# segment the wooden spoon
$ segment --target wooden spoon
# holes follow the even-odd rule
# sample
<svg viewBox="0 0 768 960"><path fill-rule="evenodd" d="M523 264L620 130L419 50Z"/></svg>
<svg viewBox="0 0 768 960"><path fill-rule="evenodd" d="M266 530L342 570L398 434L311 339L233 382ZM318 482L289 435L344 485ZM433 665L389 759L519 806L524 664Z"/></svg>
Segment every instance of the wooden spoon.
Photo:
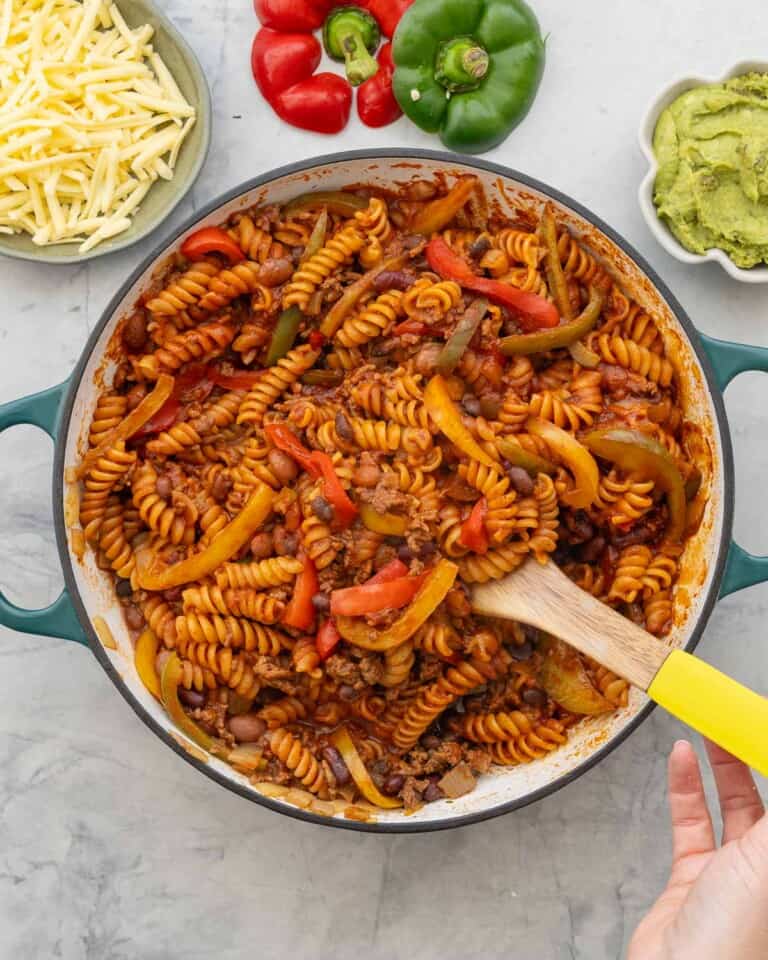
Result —
<svg viewBox="0 0 768 960"><path fill-rule="evenodd" d="M670 650L659 640L577 586L552 561L543 566L530 558L519 570L503 579L474 587L472 594L473 609L479 614L515 620L541 629L568 643L640 689L675 716L768 777L768 700L738 683L699 659L679 649Z"/></svg>

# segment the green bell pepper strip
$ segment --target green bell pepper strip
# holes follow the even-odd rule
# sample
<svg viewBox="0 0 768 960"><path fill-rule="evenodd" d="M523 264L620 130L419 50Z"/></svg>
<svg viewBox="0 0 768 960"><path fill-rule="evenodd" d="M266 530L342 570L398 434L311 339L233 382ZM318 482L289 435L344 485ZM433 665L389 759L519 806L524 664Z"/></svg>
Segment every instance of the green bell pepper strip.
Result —
<svg viewBox="0 0 768 960"><path fill-rule="evenodd" d="M291 350L295 341L303 316L299 307L293 306L285 310L280 316L272 336L268 353L266 359L266 366L273 366Z"/></svg>
<svg viewBox="0 0 768 960"><path fill-rule="evenodd" d="M343 216L351 217L358 211L367 208L368 201L352 193L341 191L318 191L301 194L287 203L282 209L283 215L289 218L294 214L322 207L326 207L329 212Z"/></svg>
<svg viewBox="0 0 768 960"><path fill-rule="evenodd" d="M681 540L686 524L686 498L685 485L679 469L669 452L654 439L639 431L617 428L595 430L582 437L582 443L595 455L611 462L628 472L633 472L653 480L657 487L666 493L669 512L668 538L677 542Z"/></svg>
<svg viewBox="0 0 768 960"><path fill-rule="evenodd" d="M556 474L557 468L555 464L535 454L528 452L516 442L504 437L498 437L495 442L502 457L512 465L524 469L535 480L539 472L551 475Z"/></svg>
<svg viewBox="0 0 768 960"><path fill-rule="evenodd" d="M505 356L527 355L569 346L582 338L596 326L605 300L605 294L598 287L591 287L589 301L580 315L576 319L562 325L526 334L519 334L507 336L499 341L499 349Z"/></svg>
<svg viewBox="0 0 768 960"><path fill-rule="evenodd" d="M447 147L460 152L481 153L503 142L528 111L535 97L544 68L545 48L536 17L523 0L416 0L403 16L393 41L393 56L396 67L393 82L395 96L406 115L424 131L439 134Z"/></svg>
<svg viewBox="0 0 768 960"><path fill-rule="evenodd" d="M381 32L377 21L370 13L358 7L350 6L337 8L331 11L325 22L323 30L323 44L326 52L333 60L345 62L345 66L347 78L352 86L358 86L378 72L378 63L372 55L378 47L381 37Z"/></svg>
<svg viewBox="0 0 768 960"><path fill-rule="evenodd" d="M476 332L488 308L488 301L484 299L477 299L471 303L460 319L455 330L446 343L439 356L437 364L437 372L445 376L453 372Z"/></svg>

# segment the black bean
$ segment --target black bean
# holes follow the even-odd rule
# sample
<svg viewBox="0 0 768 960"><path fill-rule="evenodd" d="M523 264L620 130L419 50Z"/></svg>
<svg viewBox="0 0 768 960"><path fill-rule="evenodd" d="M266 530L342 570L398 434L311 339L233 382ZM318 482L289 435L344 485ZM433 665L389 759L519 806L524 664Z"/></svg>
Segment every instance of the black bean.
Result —
<svg viewBox="0 0 768 960"><path fill-rule="evenodd" d="M464 409L470 416L479 416L481 412L481 406L480 401L473 393L468 393L463 396L461 403Z"/></svg>
<svg viewBox="0 0 768 960"><path fill-rule="evenodd" d="M323 496L316 496L311 502L312 510L319 519L326 523L331 522L334 518L334 511L332 506Z"/></svg>
<svg viewBox="0 0 768 960"><path fill-rule="evenodd" d="M405 543L401 543L397 549L397 555L398 559L405 563L409 563L413 557L413 553L410 547Z"/></svg>
<svg viewBox="0 0 768 960"><path fill-rule="evenodd" d="M358 694L355 688L348 684L342 684L339 689L339 695L343 701L352 701L357 700Z"/></svg>
<svg viewBox="0 0 768 960"><path fill-rule="evenodd" d="M420 546L419 553L419 558L426 561L433 557L437 552L438 549L436 544L432 541L427 541Z"/></svg>
<svg viewBox="0 0 768 960"><path fill-rule="evenodd" d="M330 746L323 749L322 754L332 771L338 785L343 786L350 782L351 778L349 771L340 753L336 748Z"/></svg>
<svg viewBox="0 0 768 960"><path fill-rule="evenodd" d="M195 708L201 708L205 706L206 700L205 694L202 693L195 690L190 690L180 687L178 690L178 695L181 702L190 707Z"/></svg>
<svg viewBox="0 0 768 960"><path fill-rule="evenodd" d="M570 542L575 543L582 543L591 539L594 535L595 531L593 526L586 513L582 510L578 510L573 513L564 515L565 525L569 532L570 536Z"/></svg>
<svg viewBox="0 0 768 960"><path fill-rule="evenodd" d="M434 802L443 798L443 793L442 791L436 782L431 781L423 793L423 800L428 803Z"/></svg>
<svg viewBox="0 0 768 960"><path fill-rule="evenodd" d="M607 541L602 535L597 535L583 545L580 551L580 558L583 563L596 563L600 558L605 548Z"/></svg>
<svg viewBox="0 0 768 960"><path fill-rule="evenodd" d="M336 414L335 421L335 428L339 436L343 439L352 441L354 438L354 433L348 420L345 414L341 411Z"/></svg>
<svg viewBox="0 0 768 960"><path fill-rule="evenodd" d="M529 660L533 653L533 646L529 641L525 641L521 646L512 646L508 647L508 651L514 660L521 662Z"/></svg>
<svg viewBox="0 0 768 960"><path fill-rule="evenodd" d="M118 579L116 585L116 592L119 597L124 598L131 597L133 590L130 581L126 579Z"/></svg>
<svg viewBox="0 0 768 960"><path fill-rule="evenodd" d="M522 693L522 698L525 703L530 706L539 708L545 706L547 701L546 694L541 690L537 688L528 688Z"/></svg>
<svg viewBox="0 0 768 960"><path fill-rule="evenodd" d="M534 483L527 471L520 467L516 466L509 466L507 473L516 492L525 497L533 495L534 490Z"/></svg>
<svg viewBox="0 0 768 960"><path fill-rule="evenodd" d="M175 602L181 599L182 595L182 587L174 587L163 591L163 597L166 601L171 602Z"/></svg>
<svg viewBox="0 0 768 960"><path fill-rule="evenodd" d="M396 796L404 786L405 780L405 775L394 773L385 778L381 788L383 793L388 796Z"/></svg>
<svg viewBox="0 0 768 960"><path fill-rule="evenodd" d="M473 242L469 248L469 253L472 258L477 259L481 258L491 247L491 243L490 238L486 235L481 235L478 239Z"/></svg>
<svg viewBox="0 0 768 960"><path fill-rule="evenodd" d="M322 593L316 593L312 598L312 603L315 610L320 613L328 613L330 609L330 600L328 596Z"/></svg>

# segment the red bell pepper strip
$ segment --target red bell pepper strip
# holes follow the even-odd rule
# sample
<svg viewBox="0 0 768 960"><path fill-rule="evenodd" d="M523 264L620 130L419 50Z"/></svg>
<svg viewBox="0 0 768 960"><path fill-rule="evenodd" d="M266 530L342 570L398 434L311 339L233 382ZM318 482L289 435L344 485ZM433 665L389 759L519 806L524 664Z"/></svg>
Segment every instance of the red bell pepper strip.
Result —
<svg viewBox="0 0 768 960"><path fill-rule="evenodd" d="M312 330L309 335L308 341L313 350L320 350L325 346L327 339L325 335L319 330Z"/></svg>
<svg viewBox="0 0 768 960"><path fill-rule="evenodd" d="M376 18L383 33L388 37L392 38L403 15L415 0L355 0L356 5L363 7Z"/></svg>
<svg viewBox="0 0 768 960"><path fill-rule="evenodd" d="M382 127L394 122L402 115L402 111L393 93L392 82L394 71L391 42L381 48L377 58L379 66L378 72L363 83L359 89L357 103L359 117L365 125L375 128Z"/></svg>
<svg viewBox="0 0 768 960"><path fill-rule="evenodd" d="M200 229L188 237L181 246L181 253L190 260L194 261L212 252L220 253L226 256L231 263L236 263L245 259L245 255L236 242L221 228L212 226Z"/></svg>
<svg viewBox="0 0 768 960"><path fill-rule="evenodd" d="M296 83L310 78L318 67L322 56L322 49L318 40L310 33L283 33L263 27L255 36L252 47L251 62L254 79L265 99L271 104L276 96Z"/></svg>
<svg viewBox="0 0 768 960"><path fill-rule="evenodd" d="M351 525L358 513L358 509L349 497L341 483L329 455L319 451L313 451L310 456L310 474L322 476L323 482L323 492L325 497L334 509L335 526L345 529Z"/></svg>
<svg viewBox="0 0 768 960"><path fill-rule="evenodd" d="M300 128L320 133L333 134L341 132L345 127L349 119L352 103L352 88L347 80L333 73L323 72L297 83L277 95L271 103L279 117L287 122Z"/></svg>
<svg viewBox="0 0 768 960"><path fill-rule="evenodd" d="M486 525L488 509L486 497L482 497L474 506L469 516L462 525L458 540L462 546L478 554L486 554L489 548L489 540Z"/></svg>
<svg viewBox="0 0 768 960"><path fill-rule="evenodd" d="M341 638L333 620L329 619L322 624L316 636L316 648L321 660L324 661L332 654L340 642Z"/></svg>
<svg viewBox="0 0 768 960"><path fill-rule="evenodd" d="M412 319L409 319L397 325L393 328L392 333L395 336L411 335L422 336L428 332L429 326L423 322Z"/></svg>
<svg viewBox="0 0 768 960"><path fill-rule="evenodd" d="M284 612L282 621L285 625L302 630L308 630L312 625L315 619L315 609L311 599L319 592L319 580L314 562L305 553L300 553L299 558L304 564L303 570L298 575L295 582L293 594Z"/></svg>
<svg viewBox="0 0 768 960"><path fill-rule="evenodd" d="M349 526L357 516L358 510L345 491L337 475L330 456L320 451L308 451L289 428L280 424L268 424L265 429L266 434L274 445L290 456L308 473L315 479L322 478L324 495L334 509L336 525L343 529Z"/></svg>
<svg viewBox="0 0 768 960"><path fill-rule="evenodd" d="M373 576L366 581L364 585L369 585L389 582L407 576L408 572L408 566L398 559L391 561L383 567Z"/></svg>
<svg viewBox="0 0 768 960"><path fill-rule="evenodd" d="M212 367L209 374L211 380L215 385L227 390L250 390L263 379L265 371L261 370L255 370L233 369L232 373L224 373L221 368L216 367Z"/></svg>
<svg viewBox="0 0 768 960"><path fill-rule="evenodd" d="M161 409L130 438L135 441L168 429L175 423L183 403L187 403L193 400L200 402L206 399L213 389L215 383L210 378L208 365L201 363L190 364L176 377L172 393Z"/></svg>
<svg viewBox="0 0 768 960"><path fill-rule="evenodd" d="M321 27L329 11L336 3L332 0L254 0L254 8L257 16L264 26L280 31L295 31L309 33Z"/></svg>
<svg viewBox="0 0 768 960"><path fill-rule="evenodd" d="M555 306L536 294L524 292L506 283L477 276L463 258L454 253L441 237L435 235L426 247L426 254L430 267L444 279L457 281L464 288L484 295L494 302L507 307L514 312L522 329L526 332L557 326L560 318Z"/></svg>
<svg viewBox="0 0 768 960"><path fill-rule="evenodd" d="M333 591L331 595L331 615L360 616L388 609L400 609L412 600L425 580L426 574L417 576L400 578L386 582L370 583Z"/></svg>

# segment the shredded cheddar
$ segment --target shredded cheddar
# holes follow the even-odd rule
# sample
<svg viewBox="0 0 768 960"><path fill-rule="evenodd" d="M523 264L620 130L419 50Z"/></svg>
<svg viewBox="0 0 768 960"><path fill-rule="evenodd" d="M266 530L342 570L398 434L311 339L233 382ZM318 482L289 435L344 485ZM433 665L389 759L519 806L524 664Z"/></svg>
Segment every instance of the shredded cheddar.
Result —
<svg viewBox="0 0 768 960"><path fill-rule="evenodd" d="M144 197L158 178L171 179L182 143L196 120L195 108L186 101L169 70L152 45L153 28L147 24L131 30L115 4L97 0L0 0L0 233L28 233L35 244L77 243L82 253L127 230Z"/></svg>

